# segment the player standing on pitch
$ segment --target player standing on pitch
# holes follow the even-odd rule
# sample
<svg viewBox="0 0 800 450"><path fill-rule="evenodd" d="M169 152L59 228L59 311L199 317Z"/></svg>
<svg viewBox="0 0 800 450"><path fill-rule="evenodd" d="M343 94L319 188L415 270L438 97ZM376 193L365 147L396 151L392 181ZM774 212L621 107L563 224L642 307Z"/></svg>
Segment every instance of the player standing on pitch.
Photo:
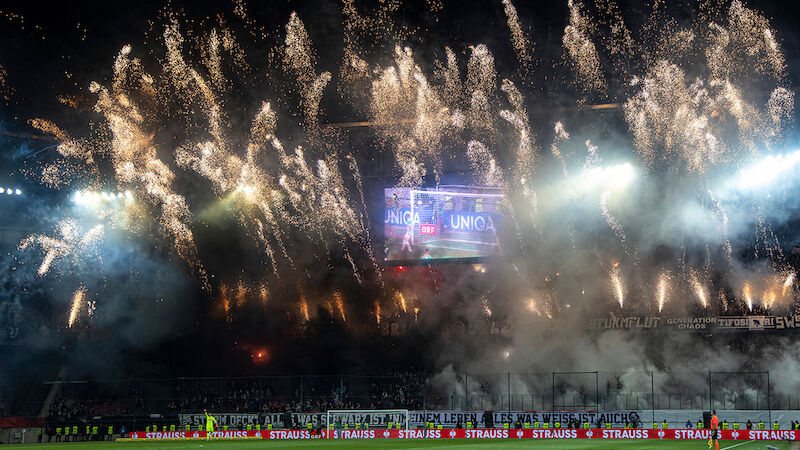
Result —
<svg viewBox="0 0 800 450"><path fill-rule="evenodd" d="M715 447L715 450L719 450L719 440L718 427L719 421L715 410L712 410L712 416L710 422L710 427L712 431L710 439L708 443L708 447L711 448L713 443Z"/></svg>
<svg viewBox="0 0 800 450"><path fill-rule="evenodd" d="M402 251L407 247L409 252L413 252L413 250L411 246L411 243L413 243L413 237L412 226L410 225L408 226L407 227L407 231L403 239L401 250Z"/></svg>
<svg viewBox="0 0 800 450"><path fill-rule="evenodd" d="M212 436L214 429L214 427L217 423L216 419L212 416L208 414L206 409L204 409L204 412L206 420L206 424L207 440L210 440Z"/></svg>

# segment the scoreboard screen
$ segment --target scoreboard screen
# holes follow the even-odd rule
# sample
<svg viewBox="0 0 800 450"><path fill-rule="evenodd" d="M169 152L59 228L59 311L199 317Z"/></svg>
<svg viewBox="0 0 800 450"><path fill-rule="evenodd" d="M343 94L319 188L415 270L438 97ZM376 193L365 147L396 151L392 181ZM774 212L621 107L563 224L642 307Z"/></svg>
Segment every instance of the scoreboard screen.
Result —
<svg viewBox="0 0 800 450"><path fill-rule="evenodd" d="M503 197L500 189L474 186L441 186L434 188L388 188L384 190L384 238L384 260L388 262L459 259L489 258L500 254L498 234L504 222L499 209Z"/></svg>

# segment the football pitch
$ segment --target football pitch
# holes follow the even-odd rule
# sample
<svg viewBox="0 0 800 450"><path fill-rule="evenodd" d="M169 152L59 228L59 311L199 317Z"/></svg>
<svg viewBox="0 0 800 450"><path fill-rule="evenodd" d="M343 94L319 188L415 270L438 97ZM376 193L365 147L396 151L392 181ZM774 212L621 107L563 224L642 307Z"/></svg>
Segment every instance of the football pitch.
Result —
<svg viewBox="0 0 800 450"><path fill-rule="evenodd" d="M84 449L90 450L111 449L117 450L130 449L207 449L218 450L229 449L236 450L289 448L294 449L326 449L330 448L355 449L415 449L434 448L497 449L550 449L557 450L590 449L610 450L621 449L653 450L666 449L690 449L703 450L708 449L708 441L698 440L599 440L592 439L578 440L510 439L506 440L486 439L488 440L472 439L467 440L417 439L333 440L320 439L315 440L234 440L202 441L198 440L178 441L105 442L75 443L25 444L25 449L44 449L53 450L66 448L75 450ZM782 441L743 441L720 441L720 450L727 449L747 450L766 449L768 445L781 450L789 450L793 443Z"/></svg>

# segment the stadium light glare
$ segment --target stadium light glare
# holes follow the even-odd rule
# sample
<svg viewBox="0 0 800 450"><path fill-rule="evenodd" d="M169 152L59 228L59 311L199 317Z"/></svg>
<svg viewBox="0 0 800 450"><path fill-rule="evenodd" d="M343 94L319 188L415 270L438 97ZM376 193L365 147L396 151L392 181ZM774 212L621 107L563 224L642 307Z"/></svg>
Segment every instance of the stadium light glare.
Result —
<svg viewBox="0 0 800 450"><path fill-rule="evenodd" d="M71 197L71 200L75 203L83 206L92 207L96 207L101 204L118 205L120 201L127 202L133 199L133 195L128 191L120 192L98 191L80 190L76 190Z"/></svg>
<svg viewBox="0 0 800 450"><path fill-rule="evenodd" d="M794 169L800 162L800 151L796 151L790 154L770 155L739 171L739 176L735 178L733 183L734 187L745 190L753 190L763 188L773 183L776 179Z"/></svg>
<svg viewBox="0 0 800 450"><path fill-rule="evenodd" d="M601 191L617 191L626 189L636 178L637 172L633 165L629 163L624 163L606 167L597 167L585 170L580 174L572 179L571 183L573 188L580 194L584 195Z"/></svg>
<svg viewBox="0 0 800 450"><path fill-rule="evenodd" d="M22 193L21 189L17 188L15 190L15 194L17 195L21 195Z"/></svg>

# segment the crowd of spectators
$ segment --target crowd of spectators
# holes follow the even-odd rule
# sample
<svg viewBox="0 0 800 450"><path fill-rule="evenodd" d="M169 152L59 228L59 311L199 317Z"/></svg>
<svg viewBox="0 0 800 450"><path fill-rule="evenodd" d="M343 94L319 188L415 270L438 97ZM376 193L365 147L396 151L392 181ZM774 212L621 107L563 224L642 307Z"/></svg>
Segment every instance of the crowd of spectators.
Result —
<svg viewBox="0 0 800 450"><path fill-rule="evenodd" d="M369 409L422 409L423 405L425 378L419 375L404 373L396 373L390 376L382 377L377 381L372 382L370 388L370 404Z"/></svg>
<svg viewBox="0 0 800 450"><path fill-rule="evenodd" d="M137 387L123 389L108 385L93 386L80 390L63 389L49 406L50 417L85 418L108 415L198 413L204 409L234 413L322 412L331 409L422 409L425 377L411 374L397 373L389 376L365 377L318 377L300 383L300 377L286 377L276 381L267 377L240 379L178 379L143 383Z"/></svg>

